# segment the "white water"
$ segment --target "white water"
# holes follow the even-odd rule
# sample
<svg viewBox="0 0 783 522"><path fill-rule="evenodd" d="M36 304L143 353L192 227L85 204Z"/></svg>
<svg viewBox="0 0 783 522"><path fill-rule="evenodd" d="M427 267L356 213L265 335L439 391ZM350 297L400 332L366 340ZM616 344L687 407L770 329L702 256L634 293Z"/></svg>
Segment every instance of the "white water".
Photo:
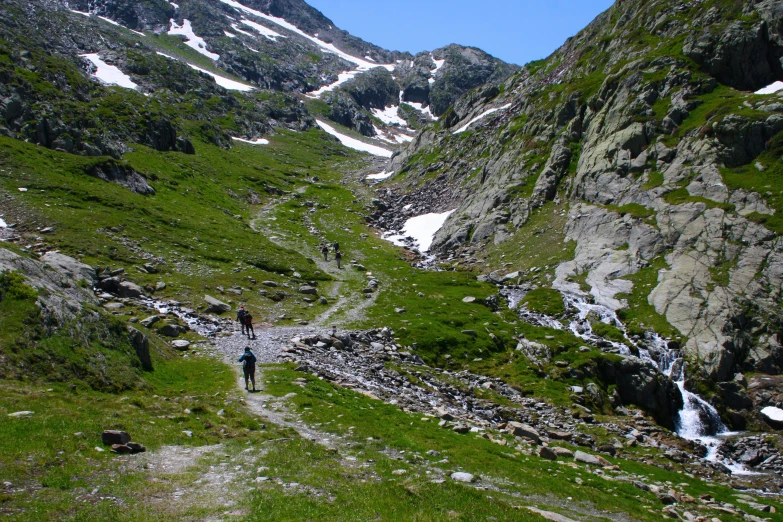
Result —
<svg viewBox="0 0 783 522"><path fill-rule="evenodd" d="M716 409L702 398L686 389L683 359L678 352L668 349L668 343L656 333L648 334L646 339L654 354L630 339L624 326L614 311L607 307L589 303L583 297L569 293L563 293L566 307L575 307L578 311L577 317L569 323L568 328L576 336L594 344L610 344L612 348L627 356L631 356L630 345L638 350L638 357L653 364L661 373L674 380L683 397L683 408L678 412L675 424L677 434L684 439L697 442L707 448L705 460L725 466L732 474L741 475L755 474L736 462L719 456L719 448L726 437L733 435L723 423ZM590 317L614 326L622 331L628 344L620 343L605 339L593 333ZM563 329L562 323L550 317L533 313L521 308L520 314L528 321L557 329ZM510 308L516 308L524 296L522 292L515 290L506 290Z"/></svg>

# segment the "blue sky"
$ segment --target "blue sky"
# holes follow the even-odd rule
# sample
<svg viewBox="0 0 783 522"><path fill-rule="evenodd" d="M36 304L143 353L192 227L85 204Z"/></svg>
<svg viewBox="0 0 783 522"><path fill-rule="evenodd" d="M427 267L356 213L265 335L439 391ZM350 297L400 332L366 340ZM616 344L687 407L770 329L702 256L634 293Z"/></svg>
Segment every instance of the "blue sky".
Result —
<svg viewBox="0 0 783 522"><path fill-rule="evenodd" d="M601 13L612 5L612 0L372 0L305 0L311 5L320 10L339 27L369 42L391 50L408 51L412 53L434 49L452 43L477 47L503 60L521 65L547 56Z"/></svg>

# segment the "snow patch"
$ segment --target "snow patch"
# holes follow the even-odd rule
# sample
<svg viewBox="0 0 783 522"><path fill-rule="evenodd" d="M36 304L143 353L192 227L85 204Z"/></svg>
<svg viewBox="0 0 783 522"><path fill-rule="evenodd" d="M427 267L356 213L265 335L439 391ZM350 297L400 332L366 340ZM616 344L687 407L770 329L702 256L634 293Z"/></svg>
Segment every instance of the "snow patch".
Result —
<svg viewBox="0 0 783 522"><path fill-rule="evenodd" d="M761 413L769 418L774 421L779 422L783 422L783 409L775 407L769 406L762 409Z"/></svg>
<svg viewBox="0 0 783 522"><path fill-rule="evenodd" d="M239 28L237 24L236 23L231 25L232 29L239 33L249 37L252 38L257 37L253 34L245 31Z"/></svg>
<svg viewBox="0 0 783 522"><path fill-rule="evenodd" d="M434 115L431 111L429 106L424 107L422 103L413 102L405 101L400 102L410 105L418 111L422 113L427 117L432 120L438 120L438 117Z"/></svg>
<svg viewBox="0 0 783 522"><path fill-rule="evenodd" d="M80 56L87 59L95 65L96 70L93 76L103 83L109 85L114 85L135 90L138 86L131 79L131 78L115 66L108 64L100 59L97 53L93 54L85 54Z"/></svg>
<svg viewBox="0 0 783 522"><path fill-rule="evenodd" d="M413 141L414 137L405 134L399 133L398 134L394 134L395 140L399 143L408 143L412 141Z"/></svg>
<svg viewBox="0 0 783 522"><path fill-rule="evenodd" d="M490 109L472 119L465 125L459 129L453 132L452 134L457 134L465 132L472 124L496 112L507 109L511 106L511 104L507 104L501 107Z"/></svg>
<svg viewBox="0 0 783 522"><path fill-rule="evenodd" d="M369 153L378 156L389 158L392 156L392 151L373 145L368 144L355 138L345 135L341 133L331 126L319 120L316 120L317 124L326 132L331 135L336 137L346 147L356 150Z"/></svg>
<svg viewBox="0 0 783 522"><path fill-rule="evenodd" d="M168 32L169 35L184 35L187 39L184 43L201 54L215 61L221 57L218 54L212 53L206 49L207 45L203 38L197 36L193 31L191 23L188 19L184 19L182 26L177 25L174 19L170 19L171 26Z"/></svg>
<svg viewBox="0 0 783 522"><path fill-rule="evenodd" d="M240 22L254 29L260 34L270 40L275 42L279 38L284 38L286 37L262 25L252 21L244 19Z"/></svg>
<svg viewBox="0 0 783 522"><path fill-rule="evenodd" d="M236 137L232 137L233 140L245 143L252 145L267 145L270 143L267 139L261 138L259 138L255 140L249 140L241 138Z"/></svg>
<svg viewBox="0 0 783 522"><path fill-rule="evenodd" d="M244 92L253 91L254 87L216 74L210 71L201 68L192 64L185 62L189 67L209 75L213 77L218 85L229 90L234 90Z"/></svg>
<svg viewBox="0 0 783 522"><path fill-rule="evenodd" d="M365 177L366 180L374 180L378 181L387 179L393 175L393 172L380 172L382 173L372 174Z"/></svg>
<svg viewBox="0 0 783 522"><path fill-rule="evenodd" d="M7 228L7 224L1 217L0 220L0 228Z"/></svg>
<svg viewBox="0 0 783 522"><path fill-rule="evenodd" d="M331 91L335 89L344 83L352 79L361 72L364 70L353 70L339 73L337 81L331 84L326 85L315 91L310 92L305 95L311 98L318 98L327 92Z"/></svg>
<svg viewBox="0 0 783 522"><path fill-rule="evenodd" d="M233 90L247 92L255 89L254 87L228 78L216 74L187 62L182 62L184 63L193 69L213 77L218 85L229 90ZM180 61L176 58L158 51L155 53L171 60Z"/></svg>
<svg viewBox="0 0 783 522"><path fill-rule="evenodd" d="M403 240L407 237L413 238L420 252L425 252L429 251L435 236L448 218L455 210L451 210L443 213L430 213L414 217L407 220L402 230L402 235L392 235L384 236L384 238L399 246L405 246Z"/></svg>
<svg viewBox="0 0 783 522"><path fill-rule="evenodd" d="M772 94L777 92L783 90L783 81L777 81L755 92L755 94L763 95L766 94Z"/></svg>
<svg viewBox="0 0 783 522"><path fill-rule="evenodd" d="M432 72L433 76L442 68L446 61L445 59L441 60L438 60L431 56L433 61L435 64L435 68Z"/></svg>
<svg viewBox="0 0 783 522"><path fill-rule="evenodd" d="M88 12L82 12L77 10L71 9L68 10L70 11L77 14L79 14L88 17L89 17L92 15Z"/></svg>
<svg viewBox="0 0 783 522"><path fill-rule="evenodd" d="M173 2L170 2L168 3L176 9L179 9L179 5Z"/></svg>
<svg viewBox="0 0 783 522"><path fill-rule="evenodd" d="M407 126L407 122L403 118L399 117L398 112L399 106L391 106L383 109L373 109L372 114L383 122L389 125L399 125L404 127Z"/></svg>
<svg viewBox="0 0 783 522"><path fill-rule="evenodd" d="M237 35L236 35L225 30L223 31L225 35L226 36L230 38L237 38Z"/></svg>

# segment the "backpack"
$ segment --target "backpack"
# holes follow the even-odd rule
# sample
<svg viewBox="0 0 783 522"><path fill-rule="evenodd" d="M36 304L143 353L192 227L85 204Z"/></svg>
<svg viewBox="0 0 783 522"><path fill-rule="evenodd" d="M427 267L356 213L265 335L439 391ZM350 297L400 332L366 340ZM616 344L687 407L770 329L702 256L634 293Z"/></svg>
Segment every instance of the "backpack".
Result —
<svg viewBox="0 0 783 522"><path fill-rule="evenodd" d="M243 321L246 327L247 326L252 326L252 316L249 312L245 312L243 316Z"/></svg>

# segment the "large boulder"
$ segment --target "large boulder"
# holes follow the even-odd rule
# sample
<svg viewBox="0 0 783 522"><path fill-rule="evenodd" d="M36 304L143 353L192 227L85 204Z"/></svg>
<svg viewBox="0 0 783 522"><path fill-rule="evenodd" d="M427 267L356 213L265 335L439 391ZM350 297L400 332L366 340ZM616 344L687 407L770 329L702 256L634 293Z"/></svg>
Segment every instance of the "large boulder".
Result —
<svg viewBox="0 0 783 522"><path fill-rule="evenodd" d="M138 285L129 281L124 281L119 284L118 293L119 297L130 298L134 298L141 297L143 293L142 288Z"/></svg>
<svg viewBox="0 0 783 522"><path fill-rule="evenodd" d="M528 425L514 421L507 422L507 430L515 436L526 438L531 440L537 444L540 444L540 434L532 427Z"/></svg>
<svg viewBox="0 0 783 522"><path fill-rule="evenodd" d="M130 341L141 363L144 370L152 370L152 366L149 347L148 337L138 330L132 327L128 327Z"/></svg>
<svg viewBox="0 0 783 522"><path fill-rule="evenodd" d="M604 382L617 385L617 391L623 403L637 405L653 416L657 423L669 429L675 429L675 418L683 406L683 398L679 389L671 379L661 373L650 362L634 357L623 357L613 363L610 359L601 359L599 366L599 371Z"/></svg>
<svg viewBox="0 0 783 522"><path fill-rule="evenodd" d="M231 311L231 306L209 295L205 295L204 298L207 304L207 309L206 307L205 312L210 313L214 313L219 314Z"/></svg>
<svg viewBox="0 0 783 522"><path fill-rule="evenodd" d="M42 261L56 270L62 273L70 279L77 281L85 281L92 289L97 279L97 273L94 268L71 257L55 252L47 252L41 258Z"/></svg>

